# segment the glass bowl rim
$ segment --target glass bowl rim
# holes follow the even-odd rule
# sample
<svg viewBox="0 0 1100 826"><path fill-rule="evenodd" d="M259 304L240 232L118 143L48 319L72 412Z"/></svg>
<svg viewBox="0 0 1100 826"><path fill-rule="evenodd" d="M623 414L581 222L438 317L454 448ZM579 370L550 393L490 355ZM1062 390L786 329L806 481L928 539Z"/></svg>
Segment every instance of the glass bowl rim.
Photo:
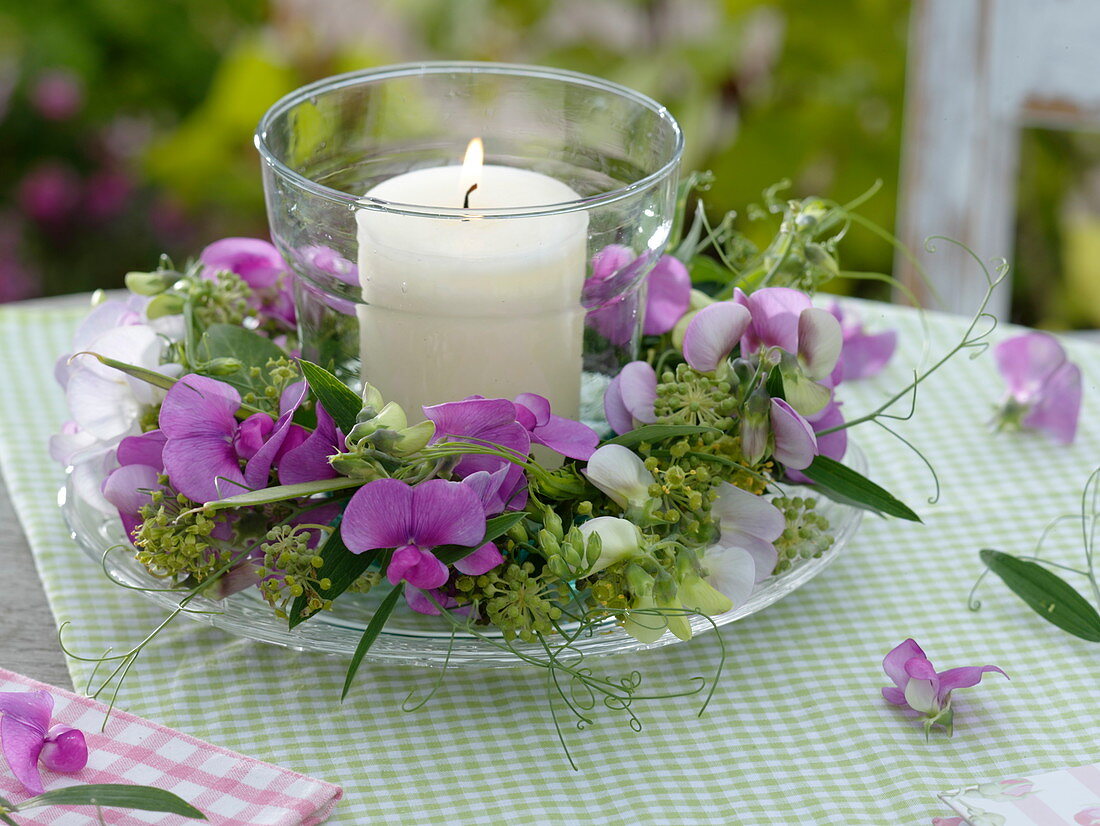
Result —
<svg viewBox="0 0 1100 826"><path fill-rule="evenodd" d="M618 83L575 71L533 65L474 61L428 61L397 64L334 75L303 86L280 98L263 115L254 134L254 144L263 162L280 176L317 197L354 208L413 216L467 220L473 218L502 219L551 215L590 210L623 200L673 174L681 162L684 146L684 137L680 126L666 107L646 95ZM312 97L346 88L399 78L453 73L457 72L543 79L603 90L627 99L651 112L673 132L674 144L670 157L659 169L634 182L594 196L559 203L520 208L471 209L421 206L353 195L321 184L293 169L277 157L269 145L267 134L275 120Z"/></svg>

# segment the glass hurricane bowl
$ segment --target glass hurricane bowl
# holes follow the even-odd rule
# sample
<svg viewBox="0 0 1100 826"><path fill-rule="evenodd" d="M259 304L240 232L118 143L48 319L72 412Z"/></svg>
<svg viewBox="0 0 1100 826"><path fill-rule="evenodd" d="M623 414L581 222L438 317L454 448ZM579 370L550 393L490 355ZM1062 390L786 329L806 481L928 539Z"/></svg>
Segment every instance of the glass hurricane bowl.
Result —
<svg viewBox="0 0 1100 826"><path fill-rule="evenodd" d="M351 656L381 598L374 594L346 594L337 600L333 610L319 613L291 630L273 611L254 587L219 601L203 597L190 601L188 617L243 637L296 649ZM493 644L502 642L492 627L484 627L485 639L462 631L452 636L452 626L441 618L416 614L401 601L364 659L380 663L437 666L516 667L524 664L516 655ZM163 590L166 582L150 574L131 554L120 519L102 512L76 495L71 472L58 501L73 536L84 552L118 582L139 589L150 600L167 609L175 609L182 595ZM744 604L713 618L689 617L695 635L755 614L807 583L836 558L855 535L863 511L825 499L808 486L784 486L789 494L817 499L816 509L829 520L833 544L818 557L796 561L790 568L761 582ZM610 620L578 638L571 648L586 656L637 651L681 642L668 631L654 643L640 643ZM846 464L865 474L866 460L857 446L850 444ZM541 645L516 641L511 644L519 651L535 657L546 656ZM105 556L105 549L117 547Z"/></svg>
<svg viewBox="0 0 1100 826"><path fill-rule="evenodd" d="M523 391L572 398L556 412L575 417L623 364L636 356L645 301L645 277L664 251L671 232L683 138L677 123L663 106L635 91L596 77L549 68L491 63L445 62L401 65L337 76L304 87L279 100L264 116L256 132L272 239L295 274L295 298L303 356L325 366L353 386L362 376L408 409L417 409L428 387L440 403L473 394L509 398ZM505 181L482 180L479 191L468 192L458 167L474 137L483 140L485 166ZM435 194L394 186L394 178L437 178L448 167L456 180L443 202L432 202ZM521 385L515 392L448 377L477 371L482 361L492 377ZM421 389L387 388L385 378Z"/></svg>

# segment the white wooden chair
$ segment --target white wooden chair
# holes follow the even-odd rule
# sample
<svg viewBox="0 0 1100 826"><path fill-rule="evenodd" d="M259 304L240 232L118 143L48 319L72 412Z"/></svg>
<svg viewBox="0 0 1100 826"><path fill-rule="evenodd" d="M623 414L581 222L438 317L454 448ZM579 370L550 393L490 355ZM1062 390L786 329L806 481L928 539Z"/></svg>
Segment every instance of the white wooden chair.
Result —
<svg viewBox="0 0 1100 826"><path fill-rule="evenodd" d="M899 253L894 273L930 307L968 314L976 309L987 286L979 269L960 251L941 241L934 256L923 250L925 237L944 234L963 242L983 258L1012 258L1020 129L1030 126L1069 128L1100 125L1100 0L916 0L912 12L897 236L910 247L927 270L939 303L921 282L912 264ZM1007 283L998 288L990 309L1006 320L1010 289Z"/></svg>

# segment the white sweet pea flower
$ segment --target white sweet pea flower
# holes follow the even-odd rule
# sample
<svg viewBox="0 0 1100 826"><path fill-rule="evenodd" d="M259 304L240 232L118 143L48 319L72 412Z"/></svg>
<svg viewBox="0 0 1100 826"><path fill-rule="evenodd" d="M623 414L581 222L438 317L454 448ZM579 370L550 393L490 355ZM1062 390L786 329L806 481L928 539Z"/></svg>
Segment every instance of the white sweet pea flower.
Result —
<svg viewBox="0 0 1100 826"><path fill-rule="evenodd" d="M95 437L86 431L82 430L75 421L70 420L64 423L60 432L51 436L49 440L49 452L52 459L64 466L69 466L76 455L99 443Z"/></svg>
<svg viewBox="0 0 1100 826"><path fill-rule="evenodd" d="M114 442L135 432L143 407L157 403L163 396L163 391L117 370L102 364L92 355L76 355L70 365L66 386L67 403L77 425L100 441ZM142 324L112 328L92 340L85 349L103 356L151 370L161 370L160 362L165 343L150 326Z"/></svg>
<svg viewBox="0 0 1100 826"><path fill-rule="evenodd" d="M117 515L117 510L102 493L103 482L109 473L118 466L115 445L102 442L97 442L81 454L79 460L73 466L71 480L77 500L90 505L102 513L113 516Z"/></svg>
<svg viewBox="0 0 1100 826"><path fill-rule="evenodd" d="M843 335L840 323L832 313L827 310L812 307L801 311L798 322L798 361L809 378L816 380L824 379L832 373L840 357L843 344Z"/></svg>
<svg viewBox="0 0 1100 826"><path fill-rule="evenodd" d="M702 582L726 599L715 599L715 595L697 587L690 589L691 598L684 597L684 604L708 615L715 615L744 604L752 594L756 579L756 564L749 552L743 549L719 544L709 548L703 553L701 564L705 574Z"/></svg>
<svg viewBox="0 0 1100 826"><path fill-rule="evenodd" d="M643 537L639 528L628 520L609 516L601 516L584 523L578 527L586 543L591 535L598 534L601 544L600 557L584 575L589 576L625 559L631 558L641 553Z"/></svg>
<svg viewBox="0 0 1100 826"><path fill-rule="evenodd" d="M643 509L651 499L649 489L656 481L639 456L624 446L611 444L600 447L590 457L586 467L582 471L592 484L604 493L623 509Z"/></svg>
<svg viewBox="0 0 1100 826"><path fill-rule="evenodd" d="M147 323L145 311L150 299L143 296L131 295L124 299L116 299L108 300L96 305L77 327L72 340L72 353L91 349L93 342L106 333L124 326L143 325ZM71 352L59 357L55 367L55 377L62 388L66 388L71 374L80 367L78 362L70 362Z"/></svg>
<svg viewBox="0 0 1100 826"><path fill-rule="evenodd" d="M782 533L786 525L782 512L764 498L727 483L722 483L719 496L712 509L712 514L719 520L720 536L715 548L744 550L755 564L754 582L761 581L771 574L778 560L778 555L773 543ZM727 593L734 600L735 594ZM727 561L721 564L731 564Z"/></svg>

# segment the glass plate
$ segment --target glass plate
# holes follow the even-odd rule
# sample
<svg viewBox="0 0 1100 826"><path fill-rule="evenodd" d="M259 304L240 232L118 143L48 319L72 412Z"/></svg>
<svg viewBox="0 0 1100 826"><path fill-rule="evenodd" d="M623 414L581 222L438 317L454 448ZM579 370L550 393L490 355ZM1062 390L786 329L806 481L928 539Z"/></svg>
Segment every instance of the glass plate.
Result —
<svg viewBox="0 0 1100 826"><path fill-rule="evenodd" d="M188 607L205 613L187 613L191 618L243 637L295 649L351 656L381 596L374 594L343 596L332 611L324 612L290 630L273 612L254 587L220 601L202 597L192 600ZM401 601L365 658L374 662L428 666L469 666L497 668L522 666L523 662L512 653L474 635L460 632L452 638L451 625L442 619L414 613ZM835 559L855 534L862 517L862 510L832 502L805 486L787 486L788 494L816 498L819 511L829 520L834 537L833 545L819 557L798 562L789 569L758 584L747 603L710 619L719 627L761 611L811 580ZM71 470L59 497L59 505L75 540L89 557L100 565L106 548L127 543L123 528L117 516L105 514L75 494ZM657 648L681 641L667 631L656 643L640 643L610 620L578 639L572 647L588 656ZM103 563L107 572L120 583L139 588L164 588L165 583L148 572L132 556L116 550ZM165 609L174 609L180 597L170 592L150 590L138 592ZM866 459L857 446L850 444L845 462L860 472L866 472ZM545 658L541 645L516 642L512 645L520 651ZM714 629L709 620L695 616L689 618L695 634Z"/></svg>

